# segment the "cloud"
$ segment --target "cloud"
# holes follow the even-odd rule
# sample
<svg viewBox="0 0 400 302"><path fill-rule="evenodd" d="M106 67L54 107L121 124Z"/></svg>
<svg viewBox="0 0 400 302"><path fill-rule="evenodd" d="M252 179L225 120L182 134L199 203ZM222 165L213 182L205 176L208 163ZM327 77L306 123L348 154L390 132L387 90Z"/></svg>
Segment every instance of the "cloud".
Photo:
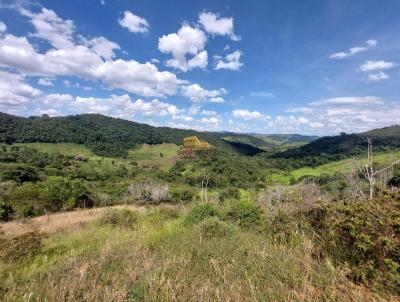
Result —
<svg viewBox="0 0 400 302"><path fill-rule="evenodd" d="M305 113L309 113L313 112L315 108L304 106L300 107L296 107L287 109L286 112L293 113L298 113L296 112Z"/></svg>
<svg viewBox="0 0 400 302"><path fill-rule="evenodd" d="M208 116L215 115L217 115L217 112L212 110L202 110L200 113L200 114Z"/></svg>
<svg viewBox="0 0 400 302"><path fill-rule="evenodd" d="M137 33L147 33L149 30L149 24L147 20L141 17L136 15L129 11L124 11L123 16L123 17L118 20L119 23L122 27L127 28L130 32Z"/></svg>
<svg viewBox="0 0 400 302"><path fill-rule="evenodd" d="M105 4L106 6L106 4L105 0L100 0L100 4L104 6Z"/></svg>
<svg viewBox="0 0 400 302"><path fill-rule="evenodd" d="M41 12L36 14L29 11L25 9L20 9L20 13L25 16L29 18L36 31L35 33L31 34L31 36L43 39L47 41L54 47L57 49L68 49L74 47L73 37L72 36L74 32L75 28L74 24L72 20L65 20L61 18L53 11L46 8L42 8Z"/></svg>
<svg viewBox="0 0 400 302"><path fill-rule="evenodd" d="M239 41L241 38L234 33L233 18L219 18L219 16L210 12L203 12L199 14L199 23L203 26L205 31L212 35L226 35L230 37L234 41Z"/></svg>
<svg viewBox="0 0 400 302"><path fill-rule="evenodd" d="M41 103L42 105L46 105L51 107L53 108L54 107L58 108L63 106L67 106L73 102L74 100L73 96L72 96L68 94L64 94L54 93L55 94L50 94L44 95L38 98L37 101Z"/></svg>
<svg viewBox="0 0 400 302"><path fill-rule="evenodd" d="M207 38L203 31L197 28L192 27L188 25L182 25L178 32L165 35L159 38L158 48L162 53L171 54L173 58L166 61L166 65L183 71L187 71L194 68L205 68L208 63L208 57L207 53L204 49ZM188 62L187 55L191 55L193 56Z"/></svg>
<svg viewBox="0 0 400 302"><path fill-rule="evenodd" d="M12 107L16 107L23 106L33 99L43 93L39 90L26 83L25 82L25 77L22 75L12 73L4 71L0 71L0 108L5 109Z"/></svg>
<svg viewBox="0 0 400 302"><path fill-rule="evenodd" d="M224 60L221 59L217 57L214 57L217 59L217 63L215 68L216 70L223 69L228 69L237 71L238 70L244 65L241 61L240 63L240 58L242 54L242 52L238 50L226 55Z"/></svg>
<svg viewBox="0 0 400 302"><path fill-rule="evenodd" d="M354 55L358 53L364 52L368 50L373 47L375 47L378 43L376 40L372 39L365 41L366 46L357 46L350 48L348 52L340 52L332 54L330 56L331 59L343 59Z"/></svg>
<svg viewBox="0 0 400 302"><path fill-rule="evenodd" d="M381 71L378 72L374 74L369 74L368 76L369 80L376 82L388 79L390 78L385 72Z"/></svg>
<svg viewBox="0 0 400 302"><path fill-rule="evenodd" d="M116 46L111 46L108 40L99 38L95 41L91 40L92 46L96 48L96 51L85 45L74 45L65 49L50 49L43 53L38 53L29 42L26 37L17 37L9 34L0 38L0 65L14 68L34 75L55 76L60 76L67 75L89 80L99 80L111 88L119 88L132 93L145 96L159 96L172 95L176 93L179 85L184 84L186 81L179 80L175 74L166 71L162 72L154 65L150 63L142 64L133 60L108 60L104 61L103 57L109 57L113 56L112 51Z"/></svg>
<svg viewBox="0 0 400 302"><path fill-rule="evenodd" d="M193 102L202 102L221 103L225 102L225 100L221 97L227 93L227 91L223 88L222 88L218 90L207 90L201 87L200 85L196 84L192 84L190 85L186 85L181 87L182 93L182 95L188 98Z"/></svg>
<svg viewBox="0 0 400 302"><path fill-rule="evenodd" d="M70 105L71 110L78 112L85 112L102 114L117 117L131 119L136 115L139 115L147 117L152 117L156 116L160 117L165 116L174 116L182 112L182 110L178 109L175 105L160 101L156 99L147 102L140 99L133 101L128 94L120 95L121 96L113 95L107 98L81 97L78 96Z"/></svg>
<svg viewBox="0 0 400 302"><path fill-rule="evenodd" d="M360 132L395 124L400 122L400 106L397 101L390 103L379 97L373 96L347 96L327 99L321 101L309 103L307 108L312 108L306 117L310 121L309 126L323 133L356 132Z"/></svg>
<svg viewBox="0 0 400 302"><path fill-rule="evenodd" d="M264 91L261 91L257 92L252 92L251 91L250 96L256 97L269 98L273 98L276 96L273 93Z"/></svg>
<svg viewBox="0 0 400 302"><path fill-rule="evenodd" d="M354 105L379 105L383 104L383 100L381 98L372 96L365 96L363 97L342 97L330 98L320 101L310 103L311 106L334 105L333 106Z"/></svg>
<svg viewBox="0 0 400 302"><path fill-rule="evenodd" d="M7 27L5 23L0 21L0 32L5 32L7 29Z"/></svg>
<svg viewBox="0 0 400 302"><path fill-rule="evenodd" d="M206 124L207 124L208 127L215 128L219 127L220 121L219 119L215 117L212 117L208 118L204 117L202 118L201 118L200 122Z"/></svg>
<svg viewBox="0 0 400 302"><path fill-rule="evenodd" d="M104 59L109 60L115 57L115 53L114 50L116 49L120 49L120 46L116 43L109 40L103 37L96 37L90 40L85 40L85 44L90 48L98 55Z"/></svg>
<svg viewBox="0 0 400 302"><path fill-rule="evenodd" d="M55 116L61 116L64 114L60 111L55 109L46 109L38 108L34 110L34 113L36 116L47 115L54 117Z"/></svg>
<svg viewBox="0 0 400 302"><path fill-rule="evenodd" d="M400 123L400 103L395 101L387 101L380 97L374 96L341 96L343 97L330 98L314 102L307 103L305 106L288 109L287 112L301 113L301 115L292 114L286 116L280 115L266 118L267 115L258 111L251 111L243 109L233 110L233 116L237 119L231 124L241 132L282 133L308 133L324 135L345 132L351 133L356 132L361 132Z"/></svg>
<svg viewBox="0 0 400 302"><path fill-rule="evenodd" d="M237 109L232 111L233 115L235 118L242 119L247 121L254 120L269 120L270 118L270 117L261 113L257 111L251 111L243 109Z"/></svg>
<svg viewBox="0 0 400 302"><path fill-rule="evenodd" d="M397 64L393 62L389 62L381 60L382 61L367 61L363 64L360 67L361 70L365 72L370 71L381 70L385 70L390 69L396 66Z"/></svg>
<svg viewBox="0 0 400 302"><path fill-rule="evenodd" d="M53 81L52 83L53 79L47 78L39 78L37 83L40 85L45 86L54 86Z"/></svg>

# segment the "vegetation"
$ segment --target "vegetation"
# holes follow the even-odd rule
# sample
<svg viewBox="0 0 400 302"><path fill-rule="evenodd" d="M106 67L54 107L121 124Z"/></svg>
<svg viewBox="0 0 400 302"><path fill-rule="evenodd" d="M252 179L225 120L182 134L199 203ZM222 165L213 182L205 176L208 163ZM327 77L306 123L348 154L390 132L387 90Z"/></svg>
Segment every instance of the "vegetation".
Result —
<svg viewBox="0 0 400 302"><path fill-rule="evenodd" d="M7 144L16 143L70 143L83 144L96 154L106 156L128 156L128 150L139 144L155 144L168 143L181 144L184 137L195 135L216 147L223 150L240 152L244 148L243 144L236 150L235 146L221 139L218 134L207 132L199 132L192 130L175 129L164 127L154 127L129 121L104 116L96 114L85 114L73 116L48 118L48 116L26 118L9 115L4 113L0 113L0 141Z"/></svg>
<svg viewBox="0 0 400 302"><path fill-rule="evenodd" d="M358 138L350 142L347 135L319 139L299 148L278 153L260 152L259 137L253 140L244 135L203 133L203 139L216 139L213 152L201 152L190 158L178 158L177 153L179 136L188 133L180 130L157 128L94 115L87 115L54 119L45 117L24 119L3 115L7 122L1 126L0 136L5 143L0 146L0 218L3 231L0 236L0 301L155 301L377 301L398 301L400 296L400 167L391 167L374 179L373 199L369 199L370 185L359 166L366 156L352 149ZM376 141L378 151L373 154L376 171L398 159L399 154L393 134L397 127L367 133L383 138ZM335 140L343 147L337 155L333 150L338 146L305 158L301 152L318 149ZM58 137L40 130L44 127L59 130ZM296 136L273 138L296 142ZM391 141L386 152L383 144L388 137ZM28 125L36 130L22 132ZM168 135L157 140L164 130ZM111 146L116 139L123 143Z"/></svg>

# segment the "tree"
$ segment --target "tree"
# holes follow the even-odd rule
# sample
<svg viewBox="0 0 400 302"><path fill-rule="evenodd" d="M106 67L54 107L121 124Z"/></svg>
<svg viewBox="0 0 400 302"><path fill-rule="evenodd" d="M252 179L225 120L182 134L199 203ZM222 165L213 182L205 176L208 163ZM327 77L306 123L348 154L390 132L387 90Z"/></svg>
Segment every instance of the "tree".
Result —
<svg viewBox="0 0 400 302"><path fill-rule="evenodd" d="M209 180L210 178L208 172L207 174L204 167L203 169L203 177L201 183L201 198L202 202L208 202L208 196Z"/></svg>
<svg viewBox="0 0 400 302"><path fill-rule="evenodd" d="M376 171L374 170L373 153L373 147L372 140L369 136L367 139L368 145L368 153L367 162L365 162L363 166L359 168L360 172L365 178L368 181L369 185L369 199L373 199L374 194L374 190L376 182L376 179L381 176L385 172L390 169L392 169L395 165L400 163L400 160L395 161L393 162L388 166Z"/></svg>

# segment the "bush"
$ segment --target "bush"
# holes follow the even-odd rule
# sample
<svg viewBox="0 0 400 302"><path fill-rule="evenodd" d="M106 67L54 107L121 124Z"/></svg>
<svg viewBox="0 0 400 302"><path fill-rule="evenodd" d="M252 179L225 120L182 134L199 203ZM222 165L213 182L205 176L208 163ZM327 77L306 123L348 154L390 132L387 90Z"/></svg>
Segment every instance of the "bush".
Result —
<svg viewBox="0 0 400 302"><path fill-rule="evenodd" d="M396 175L389 181L388 185L394 187L400 187L400 175Z"/></svg>
<svg viewBox="0 0 400 302"><path fill-rule="evenodd" d="M227 188L221 192L220 197L221 200L223 201L229 199L240 199L240 191L238 188L234 187L229 187Z"/></svg>
<svg viewBox="0 0 400 302"><path fill-rule="evenodd" d="M217 238L229 236L234 233L235 229L234 226L224 221L222 221L217 217L209 217L205 219L199 224L200 231L202 235L208 238L219 237Z"/></svg>
<svg viewBox="0 0 400 302"><path fill-rule="evenodd" d="M389 198L351 202L342 201L328 204L310 211L309 216L310 223L319 236L323 251L335 260L338 265L347 265L350 269L349 276L353 281L391 290L398 294L400 293L400 198Z"/></svg>
<svg viewBox="0 0 400 302"><path fill-rule="evenodd" d="M128 186L128 191L129 197L134 200L141 201L149 201L157 203L168 200L169 194L169 186L170 185L154 181L150 181L148 182L143 182L132 184Z"/></svg>
<svg viewBox="0 0 400 302"><path fill-rule="evenodd" d="M137 225L138 217L137 213L134 212L128 209L110 209L105 212L105 213L100 219L100 224L105 225L121 226L122 227L133 228Z"/></svg>
<svg viewBox="0 0 400 302"><path fill-rule="evenodd" d="M84 207L88 206L92 206L92 202L89 197L89 193L84 186L81 181L77 180L70 180L66 178L58 176L51 176L46 179L41 185L40 195L44 200L48 202L48 206L53 209L57 210L61 208L67 209L71 209L79 206Z"/></svg>
<svg viewBox="0 0 400 302"><path fill-rule="evenodd" d="M218 216L219 214L218 210L216 209L212 203L200 203L195 206L190 210L185 219L185 224L192 225L196 224L208 217Z"/></svg>
<svg viewBox="0 0 400 302"><path fill-rule="evenodd" d="M262 211L258 205L253 202L247 201L234 201L227 206L223 213L223 217L225 220L233 222L246 229L256 228L261 224Z"/></svg>
<svg viewBox="0 0 400 302"><path fill-rule="evenodd" d="M190 188L174 188L171 193L171 199L173 202L177 202L179 203L184 202L182 203L192 202L194 199L197 193L194 189Z"/></svg>
<svg viewBox="0 0 400 302"><path fill-rule="evenodd" d="M43 244L43 241L46 236L43 234L36 232L29 232L13 238L9 239L2 238L0 245L0 259L3 259L7 261L16 261L23 257L30 256L34 255L40 251Z"/></svg>
<svg viewBox="0 0 400 302"><path fill-rule="evenodd" d="M7 171L3 172L2 177L5 180L12 180L21 183L29 181L33 182L39 180L39 177L37 173L33 168L29 167L9 167Z"/></svg>
<svg viewBox="0 0 400 302"><path fill-rule="evenodd" d="M12 206L9 205L4 202L5 201L0 200L0 221L7 221L11 219L11 216L13 212L13 210Z"/></svg>

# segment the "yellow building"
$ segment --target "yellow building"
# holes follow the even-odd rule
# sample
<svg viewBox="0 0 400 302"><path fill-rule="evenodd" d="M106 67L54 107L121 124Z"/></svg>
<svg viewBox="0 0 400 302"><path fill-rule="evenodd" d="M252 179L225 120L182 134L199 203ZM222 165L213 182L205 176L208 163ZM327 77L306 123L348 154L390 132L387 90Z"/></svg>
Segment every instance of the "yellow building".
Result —
<svg viewBox="0 0 400 302"><path fill-rule="evenodd" d="M191 136L189 137L185 137L183 141L183 145L185 149L200 149L204 150L212 148L211 147L209 143L205 141L203 141L197 138L197 136Z"/></svg>

